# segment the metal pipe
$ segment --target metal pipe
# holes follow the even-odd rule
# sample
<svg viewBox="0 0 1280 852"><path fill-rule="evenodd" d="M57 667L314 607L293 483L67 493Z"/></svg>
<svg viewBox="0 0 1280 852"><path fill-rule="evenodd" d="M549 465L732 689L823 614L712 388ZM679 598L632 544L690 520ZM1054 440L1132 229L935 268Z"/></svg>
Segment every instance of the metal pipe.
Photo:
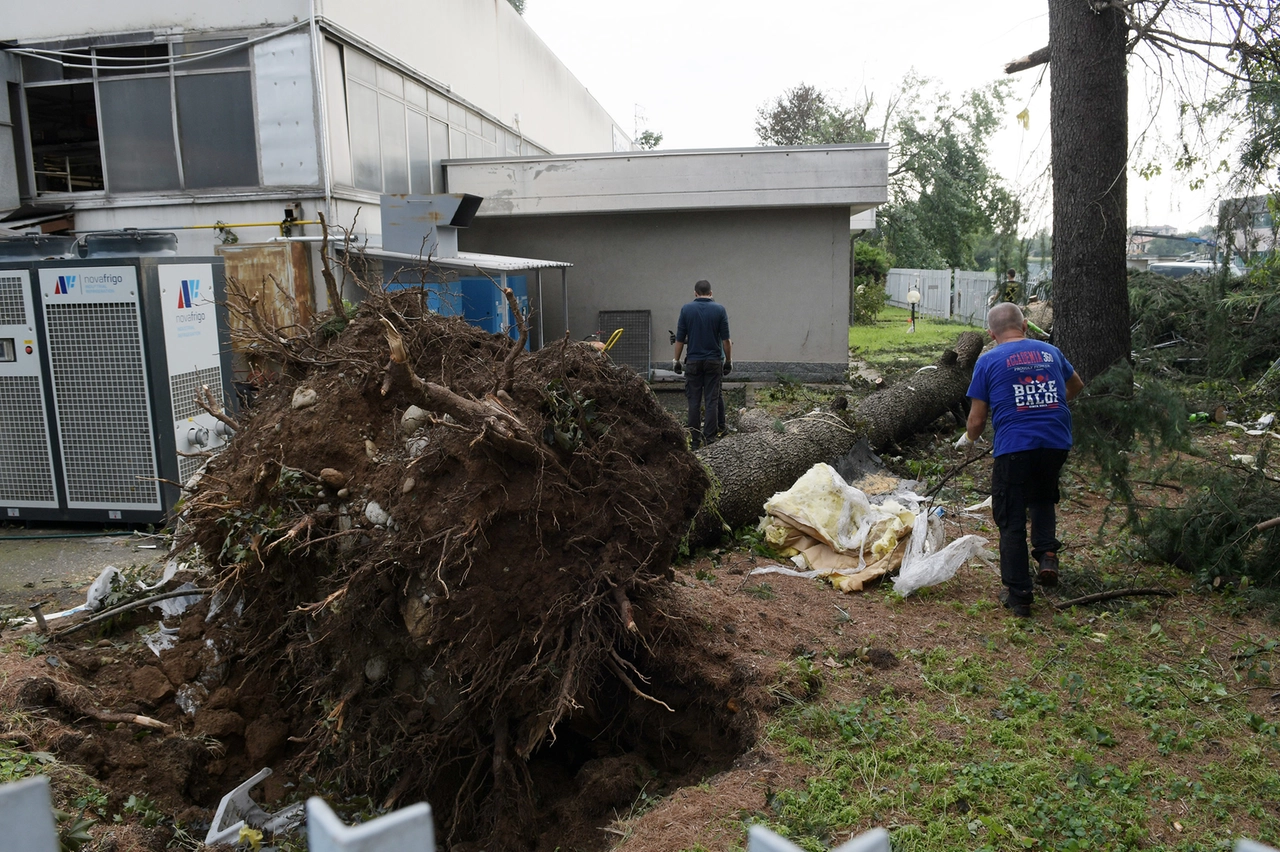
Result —
<svg viewBox="0 0 1280 852"><path fill-rule="evenodd" d="M562 268L562 304L565 334L568 335L570 330L569 317L569 303L567 287L567 269Z"/></svg>
<svg viewBox="0 0 1280 852"><path fill-rule="evenodd" d="M42 612L43 603L31 604L29 608L33 614L37 624L38 631L41 633L48 633L49 631L45 618Z"/></svg>
<svg viewBox="0 0 1280 852"><path fill-rule="evenodd" d="M538 349L545 347L545 339L543 321L542 277L542 269L535 270L537 293L538 336Z"/></svg>
<svg viewBox="0 0 1280 852"><path fill-rule="evenodd" d="M280 228L307 225L317 225L321 224L319 220L283 220L276 222L225 223L220 223L209 225L196 225L148 228L147 230L176 230L245 228L252 227L275 227Z"/></svg>

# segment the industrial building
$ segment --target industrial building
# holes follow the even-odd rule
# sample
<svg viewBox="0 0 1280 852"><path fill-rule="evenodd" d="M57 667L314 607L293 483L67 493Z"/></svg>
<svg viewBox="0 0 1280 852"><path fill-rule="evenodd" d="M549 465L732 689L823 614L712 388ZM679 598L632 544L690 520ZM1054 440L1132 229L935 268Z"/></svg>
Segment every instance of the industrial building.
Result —
<svg viewBox="0 0 1280 852"><path fill-rule="evenodd" d="M174 232L180 256L224 255L229 276L244 281L275 279L295 304L275 306L284 321L302 322L326 306L317 257L318 213L335 225L354 226L359 242L375 249L381 242L380 195L466 192L486 197L474 222L461 236L461 249L555 261L559 269L542 304L544 328L581 337L596 331L603 311L650 317L645 357L665 361L666 332L696 279L708 278L731 310L742 375L838 378L844 371L849 272L848 219L886 200L887 153L883 146L834 146L829 150L635 151L628 136L505 0L427 0L409 5L380 0L239 0L218 4L69 0L55 16L39 6L14 6L0 25L1 116L12 132L0 135L0 221L0 227L83 234L125 228Z"/></svg>

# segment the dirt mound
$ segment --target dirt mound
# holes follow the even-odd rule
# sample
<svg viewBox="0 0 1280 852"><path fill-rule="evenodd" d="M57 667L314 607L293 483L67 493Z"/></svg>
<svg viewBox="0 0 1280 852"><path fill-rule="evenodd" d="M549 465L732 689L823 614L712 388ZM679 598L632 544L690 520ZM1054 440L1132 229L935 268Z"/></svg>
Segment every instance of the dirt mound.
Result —
<svg viewBox="0 0 1280 852"><path fill-rule="evenodd" d="M187 508L185 542L198 545L216 570L220 588L213 622L233 631L219 661L190 659L199 649L165 652L197 705L196 727L211 736L242 738L245 753L262 762L287 751L293 772L392 804L429 799L446 837L487 839L510 850L526 845L535 817L536 753L596 748L594 773L610 774L620 752L592 743L647 729L646 711L627 711L637 701L666 714L646 680L655 674L649 640L670 627L640 614L669 577L670 563L708 484L676 421L658 405L641 378L582 344L556 343L534 354L514 351L512 341L427 312L420 292L368 301L349 325L292 344L286 377L265 389L228 450L210 462ZM275 717L245 713L245 705L268 701ZM229 678L238 697L214 704ZM614 799L606 785L592 784L595 797Z"/></svg>

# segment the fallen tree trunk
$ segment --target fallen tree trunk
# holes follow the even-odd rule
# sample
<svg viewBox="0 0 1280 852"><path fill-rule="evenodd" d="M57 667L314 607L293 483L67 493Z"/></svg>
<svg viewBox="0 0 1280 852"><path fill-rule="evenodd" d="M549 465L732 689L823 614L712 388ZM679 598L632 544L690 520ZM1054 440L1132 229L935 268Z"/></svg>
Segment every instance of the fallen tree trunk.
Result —
<svg viewBox="0 0 1280 852"><path fill-rule="evenodd" d="M727 528L733 529L755 521L763 511L763 503L775 493L788 488L815 463L833 461L848 452L860 438L866 438L873 449L882 450L894 441L924 429L941 415L964 406L973 366L982 350L984 337L976 332L965 332L936 362L903 381L867 397L851 412L816 412L787 422L783 431L770 430L733 435L697 453L715 479L712 494L695 520L691 539L700 545L716 541Z"/></svg>

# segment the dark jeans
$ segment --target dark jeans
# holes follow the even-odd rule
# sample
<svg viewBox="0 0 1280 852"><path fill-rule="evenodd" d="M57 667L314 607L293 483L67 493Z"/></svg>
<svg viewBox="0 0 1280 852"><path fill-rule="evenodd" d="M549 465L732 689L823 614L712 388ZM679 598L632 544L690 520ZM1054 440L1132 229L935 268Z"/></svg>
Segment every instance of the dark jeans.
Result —
<svg viewBox="0 0 1280 852"><path fill-rule="evenodd" d="M706 444L706 438L716 435L718 431L723 362L719 360L687 361L685 367L688 426L692 434L691 441L695 448Z"/></svg>
<svg viewBox="0 0 1280 852"><path fill-rule="evenodd" d="M1030 602L1033 596L1033 587L1029 569L1026 526L1029 514L1031 525L1031 555L1037 559L1045 553L1058 551L1062 545L1056 536L1056 516L1055 505L1059 500L1059 474L1068 454L1067 450L1037 449L998 456L993 460L992 495L993 518L1000 531L999 546L1002 582L1009 590L1011 598L1019 602Z"/></svg>

